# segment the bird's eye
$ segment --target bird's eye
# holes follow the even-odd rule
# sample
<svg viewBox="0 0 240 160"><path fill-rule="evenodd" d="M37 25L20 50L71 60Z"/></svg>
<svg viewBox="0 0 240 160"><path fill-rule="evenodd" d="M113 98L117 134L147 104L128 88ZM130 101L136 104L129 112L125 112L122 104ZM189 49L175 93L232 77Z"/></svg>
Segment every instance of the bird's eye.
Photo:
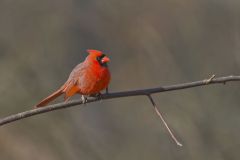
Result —
<svg viewBox="0 0 240 160"><path fill-rule="evenodd" d="M98 61L101 61L101 58L99 56L95 59Z"/></svg>
<svg viewBox="0 0 240 160"><path fill-rule="evenodd" d="M99 55L100 59L101 59L106 56L104 55L106 54L102 54L100 57Z"/></svg>
<svg viewBox="0 0 240 160"><path fill-rule="evenodd" d="M101 61L101 59L107 55L103 54L101 55L96 58L98 60L96 61Z"/></svg>

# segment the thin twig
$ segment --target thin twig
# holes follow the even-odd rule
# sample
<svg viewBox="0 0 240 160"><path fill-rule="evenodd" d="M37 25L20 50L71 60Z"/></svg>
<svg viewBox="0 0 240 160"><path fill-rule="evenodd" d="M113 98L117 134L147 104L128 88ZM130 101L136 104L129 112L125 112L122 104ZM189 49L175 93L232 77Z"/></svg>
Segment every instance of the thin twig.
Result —
<svg viewBox="0 0 240 160"><path fill-rule="evenodd" d="M205 83L208 84L212 81L215 76L216 75L212 75L210 78L205 80Z"/></svg>
<svg viewBox="0 0 240 160"><path fill-rule="evenodd" d="M206 84L206 79L204 80L173 85L165 86L155 88L136 90L119 92L115 92L102 95L102 100L107 99L135 96L140 96L144 95L145 96L156 93L184 89L200 86L201 86L220 83L224 84L229 81L240 81L240 76L225 76L227 77L211 78L211 80L207 83ZM19 113L8 116L0 119L0 126L9 123L32 116L43 113L70 107L82 104L82 100L74 100L66 103L62 103L51 105L45 107L34 109ZM89 103L94 102L99 100L99 98L95 97L87 99L89 100L85 103Z"/></svg>
<svg viewBox="0 0 240 160"><path fill-rule="evenodd" d="M171 130L168 126L168 125L159 109L157 108L156 104L153 99L151 95L149 93L148 97L153 106L155 110L155 111L163 123L169 133L171 137L175 142L177 145L181 147L182 146L183 146L177 139Z"/></svg>

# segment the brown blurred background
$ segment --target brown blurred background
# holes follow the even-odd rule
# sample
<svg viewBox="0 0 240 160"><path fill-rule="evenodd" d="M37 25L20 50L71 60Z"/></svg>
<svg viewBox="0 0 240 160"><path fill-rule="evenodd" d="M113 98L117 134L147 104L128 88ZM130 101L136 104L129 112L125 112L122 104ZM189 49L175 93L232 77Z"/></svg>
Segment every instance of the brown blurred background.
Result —
<svg viewBox="0 0 240 160"><path fill-rule="evenodd" d="M240 62L240 1L234 0L170 0L164 1L150 0L81 0L0 0L0 117L31 109L37 102L52 92L64 83L73 67L87 57L86 48L104 50L111 59L110 68L113 75L109 91L118 91L153 87L203 79L215 74L219 76L239 74ZM39 115L9 124L0 128L0 160L7 160L113 160L131 159L144 160L149 159L154 160L165 159L200 160L204 159L219 160L236 160L240 158L239 148L240 144L239 134L240 130L240 83L236 82L225 85L215 85L172 92L168 92L154 95L156 101L172 129L183 144L182 148L177 147L170 138L146 97L133 97L110 100L88 104L84 107L75 107Z"/></svg>

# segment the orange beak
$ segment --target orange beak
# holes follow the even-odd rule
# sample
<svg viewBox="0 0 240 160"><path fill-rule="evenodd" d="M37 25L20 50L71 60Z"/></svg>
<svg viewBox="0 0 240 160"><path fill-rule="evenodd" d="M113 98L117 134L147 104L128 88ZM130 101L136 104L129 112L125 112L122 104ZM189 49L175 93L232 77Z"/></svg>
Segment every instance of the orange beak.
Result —
<svg viewBox="0 0 240 160"><path fill-rule="evenodd" d="M102 63L106 63L110 61L110 59L106 56L104 56L101 60Z"/></svg>

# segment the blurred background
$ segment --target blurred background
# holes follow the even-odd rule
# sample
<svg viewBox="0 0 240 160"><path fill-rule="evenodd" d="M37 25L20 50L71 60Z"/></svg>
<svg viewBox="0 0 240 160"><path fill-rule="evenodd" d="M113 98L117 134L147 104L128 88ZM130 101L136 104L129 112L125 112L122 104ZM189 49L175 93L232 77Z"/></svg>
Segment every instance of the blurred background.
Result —
<svg viewBox="0 0 240 160"><path fill-rule="evenodd" d="M50 0L0 0L0 116L4 117L11 114L31 109L35 104L61 86L66 80L73 67L83 60L87 56L86 49L96 49L103 50L111 59L110 66L112 77L110 92L154 87L204 79L214 74L218 76L233 75L239 75L240 61L240 1L232 0L170 0L164 1L150 0ZM9 124L0 128L0 160L76 160L80 159L93 160L130 160L134 159L143 160L149 159L153 160L164 159L200 160L204 159L219 160L237 160L240 156L239 149L240 115L240 83L235 82L224 85L216 85L155 94L154 98L169 125L183 144L182 148L177 147L169 136L146 97L133 97L108 100L39 115ZM61 96L55 103L63 100Z"/></svg>

